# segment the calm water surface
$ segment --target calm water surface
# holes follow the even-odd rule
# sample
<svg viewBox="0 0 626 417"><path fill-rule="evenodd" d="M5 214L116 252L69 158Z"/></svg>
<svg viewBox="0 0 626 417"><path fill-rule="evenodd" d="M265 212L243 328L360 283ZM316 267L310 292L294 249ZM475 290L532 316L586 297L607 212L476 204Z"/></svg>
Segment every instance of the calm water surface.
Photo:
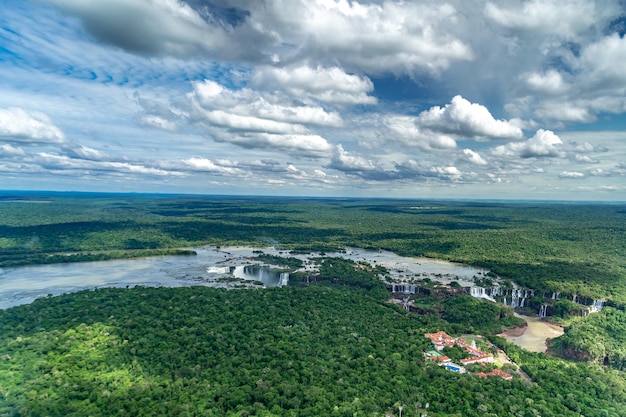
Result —
<svg viewBox="0 0 626 417"><path fill-rule="evenodd" d="M99 287L152 286L178 287L182 286L201 285L217 287L231 287L236 284L226 282L220 279L232 277L253 281L261 281L266 287L279 286L286 284L286 277L268 268L249 267L260 263L252 260L254 247L226 247L219 249L212 247L194 248L198 256L170 256L82 263L57 264L0 269L0 309L33 302L37 298ZM457 279L463 286L469 286L474 275L488 272L482 269L424 258L414 258L402 257L387 251L370 251L359 249L350 249L345 253L328 253L327 256L340 256L357 261L366 261L372 264L385 266L394 278L414 276L447 282ZM271 248L263 248L264 253L287 256L293 256ZM320 254L295 256L305 261Z"/></svg>

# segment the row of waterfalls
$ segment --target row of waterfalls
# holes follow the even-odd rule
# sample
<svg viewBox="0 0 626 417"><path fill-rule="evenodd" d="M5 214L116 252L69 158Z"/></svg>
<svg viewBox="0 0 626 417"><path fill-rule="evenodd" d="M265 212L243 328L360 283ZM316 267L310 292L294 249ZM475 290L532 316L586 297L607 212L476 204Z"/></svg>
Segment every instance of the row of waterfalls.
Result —
<svg viewBox="0 0 626 417"><path fill-rule="evenodd" d="M539 317L544 318L553 313L552 302L556 301L563 299L567 299L573 302L581 305L580 314L584 316L588 314L602 310L605 300L603 299L595 299L588 297L583 297L576 294L572 295L566 295L559 292L541 292L530 289L520 288L513 288L505 289L499 286L487 287L471 286L465 288L465 292L474 297L486 299L496 302L500 302L508 307L519 308L527 307L536 309ZM406 283L394 283L389 285L391 292L395 294L419 294L420 288L418 285ZM543 303L537 304L542 299ZM553 300L550 302L544 302L547 300Z"/></svg>

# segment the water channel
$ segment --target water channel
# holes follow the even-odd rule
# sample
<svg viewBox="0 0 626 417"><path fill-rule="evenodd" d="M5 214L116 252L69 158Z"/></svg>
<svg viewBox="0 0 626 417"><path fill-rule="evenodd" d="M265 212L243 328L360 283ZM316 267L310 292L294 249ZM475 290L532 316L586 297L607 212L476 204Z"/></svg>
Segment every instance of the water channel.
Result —
<svg viewBox="0 0 626 417"><path fill-rule="evenodd" d="M33 302L37 298L99 287L152 286L175 287L197 285L231 288L244 282L261 281L265 287L283 286L289 277L267 267L261 267L259 262L253 260L255 248L247 247L202 247L195 249L197 256L168 256L83 263L53 264L0 269L0 309ZM327 253L326 256L338 256L385 267L393 278L401 280L408 277L427 278L445 283L455 280L464 286L471 286L475 275L485 274L485 270L464 265L424 258L402 257L388 251L372 251L350 248L344 253ZM313 268L309 259L320 255L291 255L273 248L262 248L265 254L297 257L304 261L307 269Z"/></svg>

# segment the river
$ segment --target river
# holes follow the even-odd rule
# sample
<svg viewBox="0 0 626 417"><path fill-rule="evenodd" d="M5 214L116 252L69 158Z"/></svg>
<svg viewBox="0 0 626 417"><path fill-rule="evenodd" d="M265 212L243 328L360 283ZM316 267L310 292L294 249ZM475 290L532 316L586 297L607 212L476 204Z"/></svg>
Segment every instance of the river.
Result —
<svg viewBox="0 0 626 417"><path fill-rule="evenodd" d="M248 281L261 281L267 287L284 285L287 278L266 268L245 268L260 263L251 259L259 248L243 247L195 247L196 256L168 256L81 263L53 264L0 269L0 309L30 303L37 298L99 287L150 286L176 287L198 285L232 288ZM326 256L338 256L386 267L393 278L400 280L411 277L428 278L445 283L456 280L463 286L472 286L472 277L488 272L479 268L425 258L402 257L387 251L370 251L362 249L350 248L344 253L327 253ZM320 254L292 255L270 247L261 249L267 254L297 257L305 262L307 270L312 268L311 258ZM239 281L227 280L238 277Z"/></svg>

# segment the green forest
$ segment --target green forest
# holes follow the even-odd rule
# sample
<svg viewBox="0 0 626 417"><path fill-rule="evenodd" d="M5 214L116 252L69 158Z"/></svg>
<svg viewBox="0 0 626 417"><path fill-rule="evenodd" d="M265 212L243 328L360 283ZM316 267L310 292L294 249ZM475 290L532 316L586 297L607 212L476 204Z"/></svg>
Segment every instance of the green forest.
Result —
<svg viewBox="0 0 626 417"><path fill-rule="evenodd" d="M440 329L458 335L468 330L466 322L450 324L436 316L408 313L381 300L378 293L350 286L324 283L303 288L290 287L262 290L227 290L198 287L170 289L160 288L102 289L49 298L0 312L0 415L15 416L159 415L178 416L332 416L380 416L402 404L405 416L420 416L428 402L429 416L623 416L626 412L626 380L622 372L588 363L569 362L522 350L493 337L532 379L532 384L517 376L511 381L455 374L425 360L422 353L431 343L423 334ZM493 319L480 315L484 327L494 326Z"/></svg>
<svg viewBox="0 0 626 417"><path fill-rule="evenodd" d="M12 193L0 194L0 269L33 264L76 262L173 254L193 256L193 247L239 245L259 247L274 246L291 253L318 253L319 272L310 285L298 273L288 287L250 290L228 290L203 287L98 289L39 299L30 304L0 311L0 416L170 416L382 416L403 409L402 416L626 416L626 354L623 347L626 330L626 207L620 204L520 202L486 202L288 198ZM550 301L541 294L559 292L564 298L550 304L555 318L568 325L563 336L551 341L549 355L528 352L496 336L503 328L521 325L510 307L435 289L416 298L417 313L387 302L389 296L383 280L384 268L324 255L349 247L385 249L404 256L424 256L484 267L501 277L536 291L536 304ZM425 360L423 352L431 343L423 334L441 330L453 335L481 334L504 350L529 378L515 374L513 381L456 374ZM566 295L607 300L601 312L577 318ZM302 266L300 259L265 254L259 249L256 260L291 270Z"/></svg>
<svg viewBox="0 0 626 417"><path fill-rule="evenodd" d="M11 194L5 191L0 197L0 267L71 261L85 261L179 253L181 249L204 245L249 245L261 247L271 245L297 252L341 250L347 246L389 250L403 256L423 256L460 262L487 268L528 288L595 298L607 298L621 304L626 304L626 207L618 204L517 202L513 203L403 200L378 200L248 197L155 196L102 194Z"/></svg>

